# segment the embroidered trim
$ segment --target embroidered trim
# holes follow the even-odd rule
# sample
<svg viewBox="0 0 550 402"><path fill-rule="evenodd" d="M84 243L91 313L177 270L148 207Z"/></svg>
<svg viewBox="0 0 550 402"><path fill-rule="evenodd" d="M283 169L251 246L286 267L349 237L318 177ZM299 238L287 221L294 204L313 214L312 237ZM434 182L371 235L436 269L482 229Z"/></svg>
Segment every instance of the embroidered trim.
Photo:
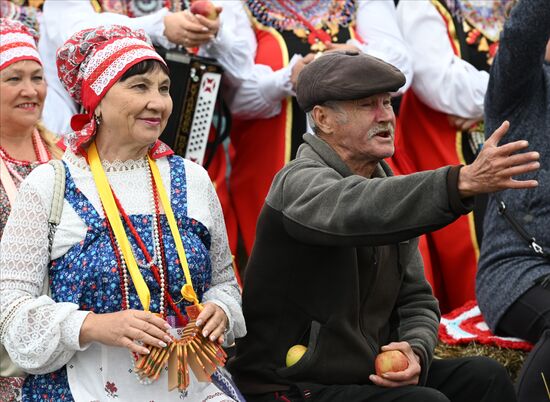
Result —
<svg viewBox="0 0 550 402"><path fill-rule="evenodd" d="M18 299L7 308L9 312L6 317L3 321L0 326L0 342L4 343L3 342L5 334L6 329L9 327L11 322L14 318L21 307L28 302L32 301L32 297L28 296L24 296Z"/></svg>
<svg viewBox="0 0 550 402"><path fill-rule="evenodd" d="M496 345L508 348L525 350L528 351L534 348L532 344L519 338L507 337L501 337L493 334L484 321L476 301L469 301L462 306L443 316L439 328L439 338L445 343L451 345L465 344L472 342L476 342L489 345Z"/></svg>
<svg viewBox="0 0 550 402"><path fill-rule="evenodd" d="M162 60L158 54L153 49L143 48L130 51L124 54L111 64L109 66L89 87L99 96L118 75L124 68L128 67L133 60L144 58L148 58Z"/></svg>

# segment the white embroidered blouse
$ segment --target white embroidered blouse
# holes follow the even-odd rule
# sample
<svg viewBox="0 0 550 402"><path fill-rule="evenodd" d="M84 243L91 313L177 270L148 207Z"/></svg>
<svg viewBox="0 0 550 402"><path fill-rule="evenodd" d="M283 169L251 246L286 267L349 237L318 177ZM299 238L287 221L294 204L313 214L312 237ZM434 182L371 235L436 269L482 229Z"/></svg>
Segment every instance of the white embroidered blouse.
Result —
<svg viewBox="0 0 550 402"><path fill-rule="evenodd" d="M54 371L64 366L76 355L88 348L79 344L80 328L88 312L79 310L78 305L70 303L56 303L49 297L41 294L43 281L48 269L48 262L65 254L72 246L85 238L87 227L65 199L62 217L53 242L52 254L48 256L48 219L54 183L54 173L52 165L43 165L34 170L22 184L5 229L0 247L0 339L13 361L30 373L41 374ZM226 343L232 343L235 337L243 337L246 330L241 308L240 292L234 276L223 216L220 204L207 173L201 166L185 160L188 202L188 215L204 224L211 234L212 281L210 289L203 295L203 301L212 301L224 310L229 320L229 326ZM149 189L142 184L147 182L148 169L145 160L123 162L103 163L108 179L128 214L150 213ZM101 215L103 214L98 194L90 171L85 159L67 151L64 157L75 183ZM158 164L165 187L170 189L170 167L166 158L161 158Z"/></svg>

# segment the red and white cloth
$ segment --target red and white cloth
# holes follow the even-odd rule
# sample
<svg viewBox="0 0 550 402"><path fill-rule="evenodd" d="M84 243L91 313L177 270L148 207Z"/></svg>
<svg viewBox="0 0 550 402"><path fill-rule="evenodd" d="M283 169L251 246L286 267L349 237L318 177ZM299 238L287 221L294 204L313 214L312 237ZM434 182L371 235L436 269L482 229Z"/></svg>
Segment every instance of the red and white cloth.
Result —
<svg viewBox="0 0 550 402"><path fill-rule="evenodd" d="M0 18L0 70L1 70L16 62L23 60L32 60L37 62L42 66L42 62L37 49L35 33L18 21L5 18Z"/></svg>
<svg viewBox="0 0 550 402"><path fill-rule="evenodd" d="M476 301L469 301L462 306L442 316L439 328L439 337L442 342L451 345L465 344L471 342L477 342L482 344L499 346L514 349L518 349L528 351L533 348L533 344L524 340L518 338L497 336L492 333L484 320Z"/></svg>
<svg viewBox="0 0 550 402"><path fill-rule="evenodd" d="M133 30L124 26L114 25L109 27L103 26L86 29L78 32L68 39L63 46L58 49L56 61L59 79L72 98L84 108L85 113L74 115L71 121L71 127L75 132L67 135L67 145L74 151L78 151L79 147L88 141L96 132L97 126L93 117L95 109L108 91L129 68L145 60L152 59L165 64L164 60L155 50L145 32L141 30ZM158 145L156 149L167 147Z"/></svg>

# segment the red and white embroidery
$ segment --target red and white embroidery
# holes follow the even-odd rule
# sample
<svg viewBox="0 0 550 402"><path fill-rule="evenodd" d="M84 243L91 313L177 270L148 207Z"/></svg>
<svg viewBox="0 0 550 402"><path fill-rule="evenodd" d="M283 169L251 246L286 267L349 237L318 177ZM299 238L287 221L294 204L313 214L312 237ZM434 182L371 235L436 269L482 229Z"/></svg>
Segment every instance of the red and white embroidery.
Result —
<svg viewBox="0 0 550 402"><path fill-rule="evenodd" d="M83 30L73 35L57 52L57 61L58 73L60 80L71 96L75 100L84 107L86 113L73 116L71 123L74 133L66 138L66 143L75 152L95 134L97 127L93 120L93 114L97 106L110 88L117 82L125 71L142 61L150 59L166 64L161 57L155 50L145 32L141 30L133 30L124 26L113 25L107 27L103 26Z"/></svg>
<svg viewBox="0 0 550 402"><path fill-rule="evenodd" d="M42 64L36 45L35 38L27 27L17 21L1 18L0 21L0 70L1 70L18 61L23 60L33 60Z"/></svg>

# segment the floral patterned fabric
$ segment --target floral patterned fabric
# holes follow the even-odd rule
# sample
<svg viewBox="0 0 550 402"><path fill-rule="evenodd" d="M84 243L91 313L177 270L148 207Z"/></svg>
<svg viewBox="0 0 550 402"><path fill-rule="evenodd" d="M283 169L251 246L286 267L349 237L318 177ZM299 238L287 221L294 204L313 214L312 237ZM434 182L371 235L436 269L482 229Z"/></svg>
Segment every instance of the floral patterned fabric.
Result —
<svg viewBox="0 0 550 402"><path fill-rule="evenodd" d="M120 310L122 301L120 277L105 221L97 212L89 201L76 186L67 168L67 179L65 197L71 206L88 226L88 231L84 240L74 246L63 256L51 263L50 270L51 297L57 302L70 302L78 304L80 309L101 313L115 312ZM187 216L187 195L185 171L181 158L171 157L170 161L172 206L182 237L193 281L193 285L200 300L205 291L209 289L211 278L211 264L209 255L210 235L207 229L199 222ZM60 400L69 401L73 400L68 381L66 367L47 375L32 375L27 377L23 389L23 401L47 400L56 401ZM161 219L168 274L168 285L170 293L175 300L180 300L180 288L185 282L184 275L178 261L174 243L164 214ZM153 255L152 220L150 215L131 215L130 218L150 253ZM159 311L160 289L150 270L140 269L151 293L151 312ZM130 285L130 307L136 309L142 308L134 286ZM129 237L138 261L144 258L134 239ZM116 394L116 384L106 384L105 395ZM183 311L187 301L181 301L178 306ZM169 305L166 314L175 315ZM128 352L128 368L130 371L130 356ZM140 386L136 379L136 387Z"/></svg>

